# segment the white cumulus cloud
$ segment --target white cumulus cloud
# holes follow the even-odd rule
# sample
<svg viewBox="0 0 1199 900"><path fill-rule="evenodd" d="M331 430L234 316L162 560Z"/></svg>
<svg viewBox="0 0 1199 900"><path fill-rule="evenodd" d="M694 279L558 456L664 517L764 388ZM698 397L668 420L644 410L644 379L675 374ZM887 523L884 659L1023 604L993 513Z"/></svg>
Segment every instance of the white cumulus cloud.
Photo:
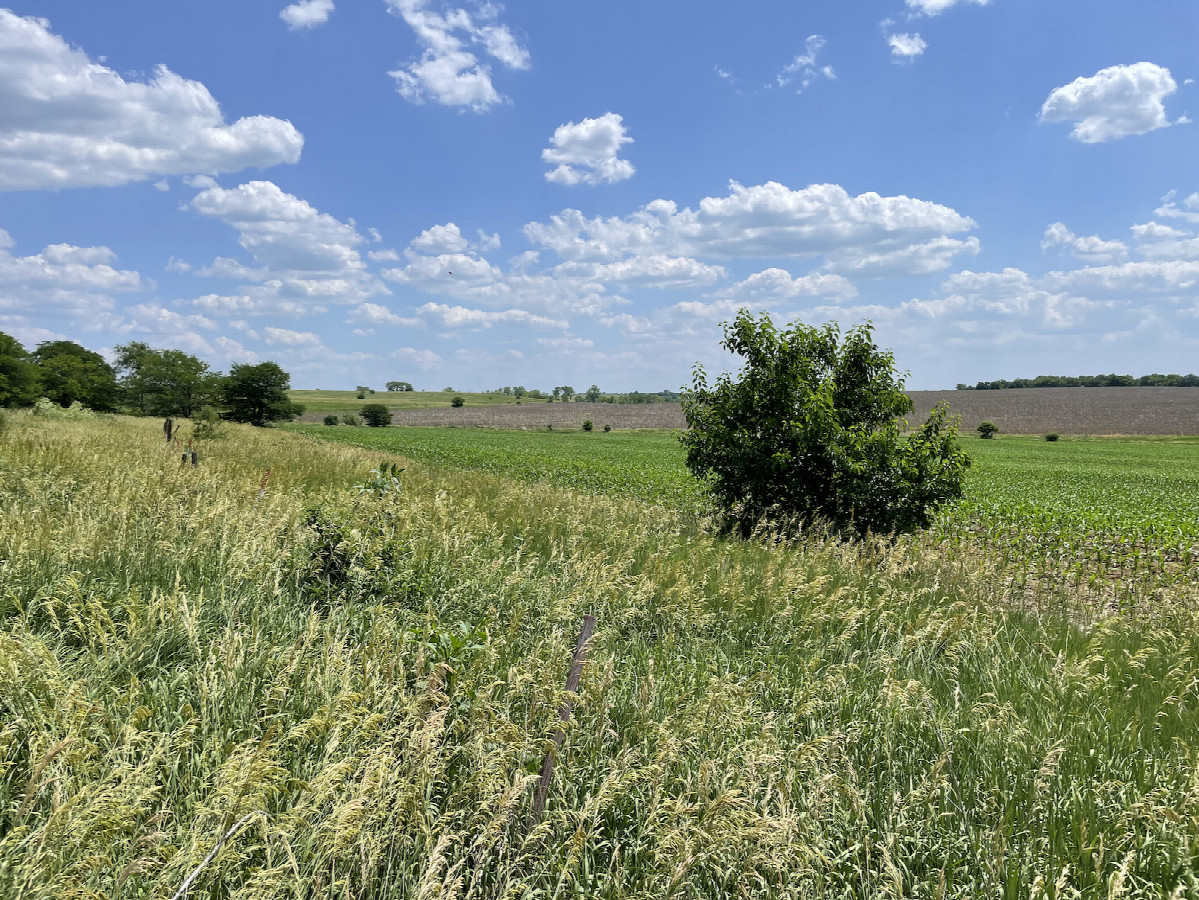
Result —
<svg viewBox="0 0 1199 900"><path fill-rule="evenodd" d="M292 29L311 28L326 22L334 9L333 0L301 0L284 8L279 14L281 19Z"/></svg>
<svg viewBox="0 0 1199 900"><path fill-rule="evenodd" d="M1077 78L1071 83L1053 90L1044 103L1040 115L1041 121L1052 123L1067 121L1076 123L1070 137L1083 143L1101 143L1170 126L1163 104L1164 99L1178 88L1168 69L1148 62L1139 62L1131 65L1118 65L1103 69L1093 76Z"/></svg>
<svg viewBox="0 0 1199 900"><path fill-rule="evenodd" d="M888 43L891 49L892 56L898 61L907 61L923 54L928 45L918 33L911 34L905 33L893 34L888 37Z"/></svg>
<svg viewBox="0 0 1199 900"><path fill-rule="evenodd" d="M629 161L618 158L622 146L633 141L627 134L621 115L609 112L597 118L586 118L577 123L571 122L558 127L550 139L551 146L542 151L542 161L557 167L544 174L547 180L564 185L613 183L630 178L636 170Z"/></svg>
<svg viewBox="0 0 1199 900"><path fill-rule="evenodd" d="M424 324L420 319L401 317L385 306L368 302L364 302L358 306L350 317L350 321L379 325L386 325L408 327L419 327Z"/></svg>
<svg viewBox="0 0 1199 900"><path fill-rule="evenodd" d="M322 348L323 344L319 336L311 332L301 332L269 326L263 329L266 342L270 345L281 345L291 347Z"/></svg>
<svg viewBox="0 0 1199 900"><path fill-rule="evenodd" d="M978 239L959 240L949 235L974 229L975 221L946 206L901 195L886 197L871 192L851 197L840 185L820 184L794 190L776 182L748 187L732 182L728 196L703 198L696 209L679 209L673 201L655 200L631 216L587 219L580 211L568 209L544 222L527 223L523 232L534 245L555 251L564 260L609 262L631 256L754 258L824 256L828 270L877 274L933 272L951 265L954 255L978 253Z"/></svg>
<svg viewBox="0 0 1199 900"><path fill-rule="evenodd" d="M989 0L905 0L908 8L914 10L918 13L929 16L935 16L958 4L971 3L982 6L988 5Z"/></svg>
<svg viewBox="0 0 1199 900"><path fill-rule="evenodd" d="M287 193L270 181L254 181L229 189L211 187L198 194L189 205L195 212L218 219L239 231L239 244L253 255L262 268L251 269L234 260L219 258L198 274L211 276L241 278L258 283L245 292L258 300L331 301L343 303L359 302L374 294L387 292L380 282L369 275L356 247L364 240L352 225L320 212L304 200Z"/></svg>
<svg viewBox="0 0 1199 900"><path fill-rule="evenodd" d="M491 68L476 55L476 49L508 68L520 70L530 68L530 55L506 25L495 22L502 7L492 1L479 6L474 15L462 8L433 11L428 0L386 0L390 9L410 26L423 49L421 58L389 73L395 80L398 93L410 102L419 103L430 101L449 106L467 107L479 113L504 100L491 81Z"/></svg>
<svg viewBox="0 0 1199 900"><path fill-rule="evenodd" d="M534 327L565 330L568 326L568 322L537 315L521 309L512 309L500 311L483 310L432 303L427 303L417 309L417 313L438 320L444 327L453 328L467 327L488 328L495 324L508 323L526 325Z"/></svg>
<svg viewBox="0 0 1199 900"><path fill-rule="evenodd" d="M391 356L399 361L413 363L426 370L437 367L444 362L443 358L431 350L406 347L402 347L392 352Z"/></svg>
<svg viewBox="0 0 1199 900"><path fill-rule="evenodd" d="M1120 241L1106 241L1096 236L1079 237L1072 232L1060 221L1049 226L1045 231L1042 242L1042 249L1049 249L1058 247L1067 248L1078 258L1095 263L1109 263L1122 261L1128 254L1128 246Z"/></svg>
<svg viewBox="0 0 1199 900"><path fill-rule="evenodd" d="M257 115L226 124L219 105L204 85L159 66L148 81L128 81L51 32L45 19L21 17L0 9L0 148L0 190L54 189L83 186L111 186L163 176L202 172L230 172L298 161L304 138L288 121Z"/></svg>

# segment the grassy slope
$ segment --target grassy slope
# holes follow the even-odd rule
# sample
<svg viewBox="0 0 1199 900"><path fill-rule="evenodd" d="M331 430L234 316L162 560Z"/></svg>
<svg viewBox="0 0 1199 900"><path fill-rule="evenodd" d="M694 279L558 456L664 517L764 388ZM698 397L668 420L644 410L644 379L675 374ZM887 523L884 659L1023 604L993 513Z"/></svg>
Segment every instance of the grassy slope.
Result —
<svg viewBox="0 0 1199 900"><path fill-rule="evenodd" d="M1115 618L1088 632L1006 611L993 584L919 565L879 544L860 548L817 542L789 547L726 541L666 507L467 472L441 476L410 463L402 496L354 492L380 454L237 427L191 471L162 450L155 422L48 423L16 416L0 442L0 897L168 897L234 820L253 816L199 877L196 897L872 896L1198 896L1199 787L1194 738L1198 724L1199 633L1189 612L1142 623ZM589 610L600 622L544 822L525 840L523 821L581 615ZM268 465L272 482L257 509L253 500Z"/></svg>

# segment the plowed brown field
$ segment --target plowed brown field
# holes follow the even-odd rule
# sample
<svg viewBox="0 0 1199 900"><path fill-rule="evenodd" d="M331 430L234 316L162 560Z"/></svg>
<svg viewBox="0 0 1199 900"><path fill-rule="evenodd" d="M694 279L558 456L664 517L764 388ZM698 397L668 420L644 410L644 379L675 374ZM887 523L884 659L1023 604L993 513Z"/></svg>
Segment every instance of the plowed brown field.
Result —
<svg viewBox="0 0 1199 900"><path fill-rule="evenodd" d="M915 408L909 419L913 423L923 420L937 402L948 401L952 412L962 417L962 432L973 432L980 421L989 420L999 426L1001 433L1199 435L1199 388L1122 387L1118 388L1047 388L986 391L931 391L911 393ZM580 428L584 419L591 419L598 431L607 423L616 429L681 428L686 426L679 404L668 403L640 405L564 403L534 403L480 408L395 410L394 425L475 427L509 429Z"/></svg>

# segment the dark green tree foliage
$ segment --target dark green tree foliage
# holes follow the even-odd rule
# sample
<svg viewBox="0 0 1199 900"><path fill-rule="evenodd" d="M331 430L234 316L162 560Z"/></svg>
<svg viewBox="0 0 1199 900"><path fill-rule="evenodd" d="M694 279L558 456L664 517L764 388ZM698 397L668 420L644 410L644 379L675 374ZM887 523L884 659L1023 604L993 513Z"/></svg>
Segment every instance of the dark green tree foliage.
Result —
<svg viewBox="0 0 1199 900"><path fill-rule="evenodd" d="M207 364L196 357L178 350L155 350L143 342L132 342L117 346L117 369L122 375L121 384L125 406L132 412L146 415L191 417L202 408L215 400L220 385L220 376L210 370Z"/></svg>
<svg viewBox="0 0 1199 900"><path fill-rule="evenodd" d="M38 368L22 345L10 335L0 332L0 407L22 407L31 406L40 396L41 382Z"/></svg>
<svg viewBox="0 0 1199 900"><path fill-rule="evenodd" d="M779 525L826 523L841 533L902 533L929 525L937 506L961 496L968 458L958 445L956 422L947 421L947 408L940 405L914 434L904 438L899 419L913 408L894 369L893 355L874 346L870 324L849 330L843 341L835 324L819 328L797 324L779 332L766 314L757 320L745 310L726 326L723 347L746 360L738 381L726 373L710 386L702 367L697 367L692 391L682 399L689 430L681 437L690 471L705 481L731 527L746 534L763 521Z"/></svg>
<svg viewBox="0 0 1199 900"><path fill-rule="evenodd" d="M98 354L70 341L51 341L40 344L32 356L38 367L42 384L42 395L64 407L76 401L93 410L104 412L116 411L119 395L119 389L114 369Z"/></svg>
<svg viewBox="0 0 1199 900"><path fill-rule="evenodd" d="M370 427L386 427L390 425L392 421L392 413L384 404L378 403L366 404L361 410L360 415L363 421Z"/></svg>
<svg viewBox="0 0 1199 900"><path fill-rule="evenodd" d="M233 364L229 373L221 382L221 402L224 409L222 417L231 421L263 426L276 421L288 421L303 413L304 406L290 400L287 393L290 388L290 376L275 363L265 362L256 365L244 364Z"/></svg>
<svg viewBox="0 0 1199 900"><path fill-rule="evenodd" d="M411 383L403 381L388 381L386 384L386 390L390 392L412 392L414 389Z"/></svg>

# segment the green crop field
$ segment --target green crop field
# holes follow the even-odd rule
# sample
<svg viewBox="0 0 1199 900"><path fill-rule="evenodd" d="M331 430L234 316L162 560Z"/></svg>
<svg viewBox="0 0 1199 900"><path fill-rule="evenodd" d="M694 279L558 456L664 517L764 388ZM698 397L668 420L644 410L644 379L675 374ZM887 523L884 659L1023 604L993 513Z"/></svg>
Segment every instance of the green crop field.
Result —
<svg viewBox="0 0 1199 900"><path fill-rule="evenodd" d="M1009 543L966 530L852 544L814 535L789 541L728 539L699 516L686 491L675 489L680 457L669 435L527 434L480 445L477 435L327 429L343 438L429 441L402 457L300 434L227 425L221 438L201 443L199 466L183 465L156 421L94 416L76 422L9 413L0 429L0 898L1199 898L1199 604L1182 580L1154 587L1159 603L1036 613L996 563ZM1093 508L1089 493L1122 477L1113 523L1145 534L1131 460L1146 460L1140 482L1149 487L1192 459L1196 445L969 441L978 458L968 503L1035 497L1039 480L1053 487L1061 518ZM536 783L566 699L574 701L542 815L532 815ZM596 631L576 695L562 689L583 614L595 615ZM610 493L601 474L624 471L628 480ZM985 504L956 513L986 525ZM408 467L394 480L383 461Z"/></svg>
<svg viewBox="0 0 1199 900"><path fill-rule="evenodd" d="M1159 591L1193 583L1199 559L1199 439L1096 439L1049 442L1029 437L1004 437L986 442L969 435L963 439L973 460L963 504L944 512L934 533L942 542L936 553L973 557L981 546L1012 596L1043 609L1048 604L1139 606L1157 601ZM543 480L568 488L694 507L701 499L697 484L687 469L675 432L508 431L441 428L358 429L301 427L306 434L412 457L446 469L466 468L529 481Z"/></svg>
<svg viewBox="0 0 1199 900"><path fill-rule="evenodd" d="M447 469L464 468L528 482L542 480L574 490L632 497L653 501L673 500L694 503L699 497L698 486L683 463L683 452L674 431L583 432L577 428L569 431L507 431L492 429L440 428L329 428L321 426L288 426L291 430L360 447L408 456Z"/></svg>

